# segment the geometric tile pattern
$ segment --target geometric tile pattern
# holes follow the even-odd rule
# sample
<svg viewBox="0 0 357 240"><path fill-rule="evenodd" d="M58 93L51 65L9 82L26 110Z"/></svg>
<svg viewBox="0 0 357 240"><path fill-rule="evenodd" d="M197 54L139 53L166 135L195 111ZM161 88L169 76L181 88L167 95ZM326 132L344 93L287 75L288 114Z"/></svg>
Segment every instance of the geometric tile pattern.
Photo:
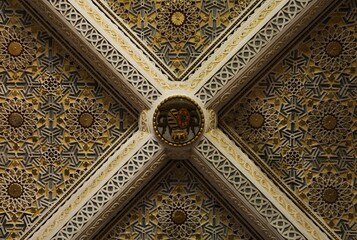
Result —
<svg viewBox="0 0 357 240"><path fill-rule="evenodd" d="M205 105L223 88L234 79L236 75L252 61L263 49L267 47L268 43L287 28L288 24L302 12L313 0L289 0L282 8L246 43L218 70L214 74L195 94L196 97L200 99ZM235 82L234 88L227 88L225 94L229 93L237 87L236 85L242 85L242 80L238 78Z"/></svg>
<svg viewBox="0 0 357 240"><path fill-rule="evenodd" d="M357 237L357 132L357 72L357 3L352 0L347 0L318 25L306 36L281 60L246 94L237 100L223 117L222 124L238 138L242 139L305 204L318 215L343 239L353 239Z"/></svg>
<svg viewBox="0 0 357 240"><path fill-rule="evenodd" d="M119 146L138 125L138 115L126 107L120 97L108 92L102 85L91 77L53 37L34 21L28 13L14 1L1 1L0 2L0 129L0 239L19 239L20 235L42 217L44 212L60 202L79 182L85 173L89 174L92 168L99 163L111 148Z"/></svg>
<svg viewBox="0 0 357 240"><path fill-rule="evenodd" d="M261 191L238 169L236 165L231 162L221 151L216 148L209 139L203 138L195 148L204 158L210 166L222 176L240 195L240 199L244 199L249 203L251 208L254 208L261 217L266 221L285 239L297 239L302 240L306 239L296 226L291 223Z"/></svg>
<svg viewBox="0 0 357 240"><path fill-rule="evenodd" d="M81 207L51 239L57 240L64 239L73 239L76 233L96 215L109 201L112 201L116 194L130 181L133 176L137 174L139 170L143 168L157 153L161 151L159 144L154 139L149 139L129 160L125 162L97 192Z"/></svg>
<svg viewBox="0 0 357 240"><path fill-rule="evenodd" d="M140 193L141 197L136 199L134 203L127 207L125 211L118 214L115 219L111 220L111 224L99 234L98 239L207 239L256 239L243 224L239 223L238 215L231 212L223 206L217 195L211 192L202 179L197 178L193 170L184 163L179 161L171 164L169 168L165 170L165 174L156 179L154 184L150 184L150 189Z"/></svg>
<svg viewBox="0 0 357 240"><path fill-rule="evenodd" d="M159 61L159 65L167 66L174 74L174 77L178 77L190 67L198 58L202 58L202 53L210 49L210 45L220 38L224 38L223 34L230 30L234 24L242 20L248 13L265 1L241 0L243 1L221 0L217 1L203 0L199 1L189 0L165 1L120 1L106 0L104 1L98 1L98 5L108 14L115 18L119 27L124 28L132 37L137 39L142 42L141 44L149 53L153 52L155 56Z"/></svg>

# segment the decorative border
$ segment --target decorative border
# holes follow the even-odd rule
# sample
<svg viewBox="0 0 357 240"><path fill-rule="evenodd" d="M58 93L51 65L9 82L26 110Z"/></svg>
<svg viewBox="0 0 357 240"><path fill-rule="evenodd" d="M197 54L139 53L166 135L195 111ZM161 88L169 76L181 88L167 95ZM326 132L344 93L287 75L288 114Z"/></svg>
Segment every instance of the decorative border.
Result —
<svg viewBox="0 0 357 240"><path fill-rule="evenodd" d="M160 87L166 90L175 89L194 89L199 83L203 81L203 76L212 70L212 65L215 66L224 58L232 52L232 48L238 45L244 37L248 36L256 26L260 24L270 13L274 11L275 7L280 4L283 0L269 0L263 6L263 8L258 8L254 10L258 13L253 13L253 17L247 20L248 25L238 29L237 28L235 33L228 38L228 44L224 43L220 54L213 59L208 58L204 60L198 69L204 68L203 75L200 73L198 77L194 77L185 81L184 82L180 81L176 82L166 80L167 76L158 74L158 69L152 64L147 63L147 59L139 52L130 45L127 38L120 35L116 28L111 27L112 23L103 18L103 13L99 12L93 4L87 2L91 0L72 0L77 3L83 12L91 17L102 29L122 47L123 52L131 57L150 77L153 80L160 84ZM114 78L110 78L111 83L116 86L118 80ZM208 61L208 66L203 67L203 65L207 65L204 61ZM97 65L103 65L103 63L97 63ZM30 0L21 0L25 2ZM80 28L76 30L80 32ZM85 53L89 51L81 51ZM202 72L199 70L196 72Z"/></svg>
<svg viewBox="0 0 357 240"><path fill-rule="evenodd" d="M95 215L102 210L105 205L114 198L117 193L124 189L124 187L144 166L148 164L149 160L151 159L160 152L159 144L153 139L149 139L117 172L113 174L109 180L85 203L55 235L50 238L53 239L72 239L90 220ZM37 239L47 239L48 236L43 235Z"/></svg>
<svg viewBox="0 0 357 240"><path fill-rule="evenodd" d="M114 21L120 30L130 35L130 39L134 39L135 40L134 44L144 51L145 56L155 63L163 73L169 75L169 80L174 81L184 81L188 80L189 75L193 73L197 69L201 63L209 58L215 48L216 47L222 45L234 32L238 28L250 17L252 12L253 12L263 5L266 0L256 0L249 5L247 9L244 10L244 13L237 18L221 33L217 39L213 41L205 51L195 60L193 62L182 74L178 76L174 74L170 68L151 50L146 46L143 42L111 9L103 3L103 0L93 0L93 2L106 16Z"/></svg>
<svg viewBox="0 0 357 240"><path fill-rule="evenodd" d="M75 238L81 240L85 240L93 238L93 234L97 233L105 223L107 221L112 217L113 213L117 212L125 208L124 204L131 200L132 197L141 190L141 188L145 183L149 181L151 177L155 175L167 161L167 158L165 154L163 154L156 158L145 167L139 176L134 179L130 184L130 185L125 188L126 190L122 192L108 203L104 209L95 217L95 221L90 222L86 225L84 230Z"/></svg>
<svg viewBox="0 0 357 240"><path fill-rule="evenodd" d="M118 165L122 164L123 159L129 158L129 156L139 143L142 142L145 137L148 138L147 133L139 132L131 136L132 138L125 143L115 148L121 148L116 151L112 150L105 158L107 161L102 160L102 163L92 169L97 170L90 175L86 175L81 184L75 184L72 195L66 194L64 199L60 204L56 204L39 219L21 236L21 240L31 239L35 235L39 235L39 239L43 239L47 237L68 215L72 214L74 208L78 207L81 202L90 195L94 188L98 186L103 179L107 176L109 172L113 172L113 169L118 168Z"/></svg>
<svg viewBox="0 0 357 240"><path fill-rule="evenodd" d="M205 121L203 112L201 108L195 101L188 97L180 95L174 95L176 96L171 96L162 101L156 108L153 115L153 124L155 132L160 139L167 144L174 147L181 147L186 146L196 141L197 139L202 133L204 129ZM156 122L156 118L160 107L167 102L173 99L177 99L178 98L184 99L195 105L200 114L200 117L201 123L199 127L199 130L191 140L181 143L179 143L171 142L164 138L159 131Z"/></svg>
<svg viewBox="0 0 357 240"><path fill-rule="evenodd" d="M82 15L68 0L48 0L48 2L54 9L49 11L47 5L39 0L22 0L24 1L28 1L29 4L40 9L42 13L46 13L46 16L52 20L54 19L54 14L50 11L55 11L63 17L71 27L70 31L62 24L61 28L66 35L71 35L66 37L73 38L71 31L75 30L79 35L80 33L82 39L91 46L91 48L96 50L116 71L121 76L118 78L124 78L133 87L146 99L151 103L152 103L161 96L161 92L133 66L95 27L85 18ZM94 56L92 57L97 61L98 61ZM116 79L114 83L119 82ZM89 53L93 50L89 52L83 51L84 52Z"/></svg>
<svg viewBox="0 0 357 240"><path fill-rule="evenodd" d="M230 212L235 214L235 217L244 228L250 231L248 232L256 238L254 239L262 239L267 240L266 237L272 234L264 235L260 235L260 232L253 228L250 221L249 222L245 219L245 215L242 215L237 207L233 205L230 201L220 194L217 190L211 183L211 179L208 178L206 174L203 173L201 168L196 168L197 165L193 164L192 159L174 160L166 157L166 162L165 166L158 165L159 169L159 173L155 175L151 172L149 177L148 175L149 186L145 186L142 191L140 191L136 197L142 197L146 192L151 191L153 185L157 184L157 183L175 164L179 163L185 166L189 172L197 178L202 186L205 192L209 192L211 194ZM112 223L100 229L100 231L94 238L104 240L106 236L114 226ZM109 215L111 214L106 214L108 218L112 217L115 223L122 218L124 213L123 214L122 210L113 208L112 215L114 211L119 212L114 217ZM129 202L123 209L131 209L133 204L135 204L135 199L133 202ZM87 234L85 239L84 235L79 238L79 240L84 240L88 239L94 236ZM253 218L250 220L256 220L257 219ZM268 238L271 239L278 239L276 238ZM194 155L193 157L198 158ZM196 159L193 161L196 162Z"/></svg>
<svg viewBox="0 0 357 240"><path fill-rule="evenodd" d="M335 240L339 239L335 232L331 231L331 229L326 225L324 221L323 221L295 195L293 191L278 177L276 175L262 159L243 141L239 137L231 128L224 123L225 122L220 121L219 124L226 136L230 138L243 152L249 156L249 158L254 159L254 163L261 168L274 183L277 186L285 193L288 195L292 202L297 206L318 226L324 230L326 234L328 234L330 239L335 239Z"/></svg>
<svg viewBox="0 0 357 240"><path fill-rule="evenodd" d="M212 186L213 185L221 194L236 210L241 213L250 224L255 227L258 232L263 236L265 240L268 239L275 240L280 239L280 235L275 229L271 227L269 223L253 210L251 208L249 204L241 197L236 194L231 188L227 182L222 180L217 172L210 168L209 164L207 164L207 160L199 153L196 152L191 154L192 164L198 169L199 169L201 174L205 176Z"/></svg>
<svg viewBox="0 0 357 240"><path fill-rule="evenodd" d="M258 213L260 215L285 239L306 239L302 233L280 212L270 200L266 198L262 192L249 180L246 177L233 163L229 160L205 137L195 148L207 161L210 165L212 167L220 173L224 179L230 183L239 193Z"/></svg>
<svg viewBox="0 0 357 240"><path fill-rule="evenodd" d="M209 132L206 137L196 148L202 147L199 151L222 176L225 179L232 184L232 186L238 190L240 186L238 184L241 179L246 179L249 175L253 177L254 181L260 184L262 190L280 204L278 205L284 212L288 213L291 218L300 225L304 232L310 233L309 239L327 239L325 233L308 217L302 212L286 197L283 194L261 171L246 155L239 151L233 142L219 130L216 129ZM231 157L225 155L219 150L214 145L209 139L216 141L216 145ZM203 141L208 144L209 148L202 145ZM243 178L234 178L235 174ZM239 169L234 163L240 165ZM217 155L216 157L212 156L213 153ZM225 172L229 170L229 173ZM250 197L249 193L247 193Z"/></svg>
<svg viewBox="0 0 357 240"><path fill-rule="evenodd" d="M282 33L288 24L300 13L314 0L290 0L280 11L276 13L274 17L267 22L250 40L222 67L216 72L214 76L209 79L195 94L197 98L201 99L204 104L206 104L226 85L235 79L238 73L254 59L271 41L275 37ZM242 80L235 81L236 88L240 85L242 85ZM229 89L230 94L233 89Z"/></svg>

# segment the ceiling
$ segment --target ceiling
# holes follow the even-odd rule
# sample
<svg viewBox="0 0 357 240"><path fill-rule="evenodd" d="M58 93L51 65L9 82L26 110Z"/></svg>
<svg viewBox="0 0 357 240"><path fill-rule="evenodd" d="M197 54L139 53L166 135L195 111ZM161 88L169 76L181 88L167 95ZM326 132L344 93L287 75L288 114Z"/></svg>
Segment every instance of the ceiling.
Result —
<svg viewBox="0 0 357 240"><path fill-rule="evenodd" d="M0 239L357 239L357 103L357 3L353 0L336 1L328 0L188 0L129 0L123 1L101 0L0 0L0 192Z"/></svg>

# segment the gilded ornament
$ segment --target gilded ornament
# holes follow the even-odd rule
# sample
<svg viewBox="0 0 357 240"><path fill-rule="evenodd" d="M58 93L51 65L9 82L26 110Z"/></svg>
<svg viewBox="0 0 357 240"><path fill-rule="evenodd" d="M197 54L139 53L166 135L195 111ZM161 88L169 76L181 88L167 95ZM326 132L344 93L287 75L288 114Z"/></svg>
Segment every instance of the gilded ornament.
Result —
<svg viewBox="0 0 357 240"><path fill-rule="evenodd" d="M30 207L36 200L36 194L37 190L36 185L36 181L33 176L24 169L11 168L7 168L4 172L0 173L0 209L5 210L12 212L18 212Z"/></svg>
<svg viewBox="0 0 357 240"><path fill-rule="evenodd" d="M18 183L11 183L8 188L8 193L11 197L16 198L20 197L21 196L23 191L22 186Z"/></svg>
<svg viewBox="0 0 357 240"><path fill-rule="evenodd" d="M314 139L319 142L327 144L333 144L338 143L345 139L348 135L350 133L350 129L352 125L352 115L349 111L347 107L335 101L325 101L313 106L312 111L308 112L308 117L307 124L309 132Z"/></svg>
<svg viewBox="0 0 357 240"><path fill-rule="evenodd" d="M325 189L322 196L323 200L328 203L335 203L337 201L338 197L338 191L336 189L329 187Z"/></svg>
<svg viewBox="0 0 357 240"><path fill-rule="evenodd" d="M330 71L340 71L346 68L351 67L351 63L355 62L357 58L357 42L354 33L345 27L333 25L329 25L323 29L316 32L312 34L313 38L311 45L311 51L312 59L315 63L315 64L323 69Z"/></svg>
<svg viewBox="0 0 357 240"><path fill-rule="evenodd" d="M329 56L334 57L335 57L339 56L342 52L343 48L340 42L336 41L331 41L331 42L327 44L326 48L326 52Z"/></svg>
<svg viewBox="0 0 357 240"><path fill-rule="evenodd" d="M352 208L351 202L353 197L352 188L350 184L348 183L346 178L341 177L337 174L329 172L320 175L313 178L311 183L308 188L309 189L308 196L310 206L321 216L328 219L340 216L344 214L351 206Z"/></svg>
<svg viewBox="0 0 357 240"><path fill-rule="evenodd" d="M36 59L36 52L37 50L36 45L36 41L33 37L31 33L26 31L22 28L15 26L10 27L6 27L0 31L0 54L2 57L1 61L4 68L11 71L17 71L22 70L30 66L32 62Z"/></svg>
<svg viewBox="0 0 357 240"><path fill-rule="evenodd" d="M81 113L79 117L79 121L80 125L86 128L90 127L93 123L94 122L94 118L92 114L85 112L83 113Z"/></svg>
<svg viewBox="0 0 357 240"><path fill-rule="evenodd" d="M255 128L260 128L264 123L264 116L260 113L254 113L249 116L249 120L248 120L250 125Z"/></svg>
<svg viewBox="0 0 357 240"><path fill-rule="evenodd" d="M233 107L227 115L223 118L226 124L236 131L242 138L254 143L265 141L271 137L276 130L279 122L278 113L275 109L274 104L268 102L268 101L255 98L247 98L242 102Z"/></svg>
<svg viewBox="0 0 357 240"><path fill-rule="evenodd" d="M173 211L172 216L172 221L176 224L182 224L186 221L187 217L187 215L184 210L180 209L177 209Z"/></svg>
<svg viewBox="0 0 357 240"><path fill-rule="evenodd" d="M17 112L13 112L9 114L8 121L11 126L15 127L19 127L23 124L24 120L23 116L19 113Z"/></svg>
<svg viewBox="0 0 357 240"><path fill-rule="evenodd" d="M174 24L176 26L181 26L184 22L186 17L185 16L181 11L177 11L173 13L171 17L171 21L173 25Z"/></svg>
<svg viewBox="0 0 357 240"><path fill-rule="evenodd" d="M11 55L16 57L20 55L22 53L23 49L22 44L16 41L13 41L9 43L8 50Z"/></svg>
<svg viewBox="0 0 357 240"><path fill-rule="evenodd" d="M195 200L191 199L189 195L173 194L162 200L162 205L159 206L157 216L158 226L170 237L176 239L184 239L190 237L196 230L200 225L200 221L202 217L201 212L201 208Z"/></svg>
<svg viewBox="0 0 357 240"><path fill-rule="evenodd" d="M85 99L79 99L74 102L70 104L70 108L66 111L65 116L65 122L67 126L69 133L73 136L78 140L87 141L94 141L102 137L105 132L108 128L108 115L107 110L102 103L98 102L94 99L83 98Z"/></svg>
<svg viewBox="0 0 357 240"><path fill-rule="evenodd" d="M327 115L322 118L322 126L327 130L333 130L337 125L337 121L336 117L335 117L332 115Z"/></svg>
<svg viewBox="0 0 357 240"><path fill-rule="evenodd" d="M37 129L38 118L37 117L37 112L34 108L32 104L23 99L12 98L14 99L6 99L6 101L0 103L0 112L3 114L0 114L0 136L8 140L13 141L22 141L32 136Z"/></svg>
<svg viewBox="0 0 357 240"><path fill-rule="evenodd" d="M199 136L202 132L204 127L204 116L202 110L197 103L190 99L186 97L182 96L174 96L166 99L156 108L154 115L154 128L157 135L166 143L172 146L184 146L189 144L195 141Z"/></svg>

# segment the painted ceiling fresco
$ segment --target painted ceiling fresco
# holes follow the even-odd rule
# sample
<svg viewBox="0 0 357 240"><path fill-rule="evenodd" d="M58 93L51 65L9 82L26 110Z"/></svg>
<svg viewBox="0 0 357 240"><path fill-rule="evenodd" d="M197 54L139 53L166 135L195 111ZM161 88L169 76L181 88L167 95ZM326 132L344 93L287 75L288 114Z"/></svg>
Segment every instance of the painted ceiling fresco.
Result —
<svg viewBox="0 0 357 240"><path fill-rule="evenodd" d="M239 98L223 115L221 125L236 141L241 146L246 147L252 156L263 160L263 167L268 166L290 189L305 205L319 216L343 239L355 239L357 235L357 160L357 72L357 5L355 1L345 1L326 18L317 25L262 78L245 94L240 94Z"/></svg>
<svg viewBox="0 0 357 240"><path fill-rule="evenodd" d="M96 165L99 165L108 151L118 147L137 127L137 113L127 107L121 97L107 91L102 84L97 81L42 27L15 1L2 1L0 3L0 120L0 239L17 239L44 216L49 214L74 190L75 182L79 184L85 176L91 173Z"/></svg>
<svg viewBox="0 0 357 240"><path fill-rule="evenodd" d="M96 0L99 6L114 18L118 18L117 23L119 27L125 31L128 31L128 35L141 40L142 44L140 47L147 50L149 56L158 59L157 63L164 69L168 67L168 73L173 72L172 80L181 80L180 75L190 71L197 67L197 60L200 61L221 42L225 38L224 34L237 27L245 17L259 5L265 1L243 0L221 0L217 1L203 0L199 1L189 0L162 1L158 0L132 0L128 1Z"/></svg>
<svg viewBox="0 0 357 240"><path fill-rule="evenodd" d="M110 225L99 234L96 239L191 239L236 239L247 240L260 239L251 234L255 230L250 230L237 219L237 213L232 213L225 207L227 203L222 204L217 195L205 184L206 180L196 176L198 170L194 170L184 162L174 161L165 167L164 174L158 177L153 184L149 184L151 189L144 190L142 196L136 198L136 202L117 215L116 220L112 220Z"/></svg>

